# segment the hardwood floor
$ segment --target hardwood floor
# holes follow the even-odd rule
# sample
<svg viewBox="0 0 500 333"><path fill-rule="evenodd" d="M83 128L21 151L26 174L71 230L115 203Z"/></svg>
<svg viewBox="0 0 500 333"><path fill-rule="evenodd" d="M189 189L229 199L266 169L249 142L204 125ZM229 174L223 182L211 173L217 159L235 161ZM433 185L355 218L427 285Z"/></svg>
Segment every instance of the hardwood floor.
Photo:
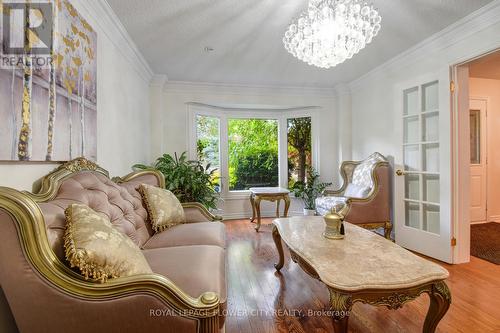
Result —
<svg viewBox="0 0 500 333"><path fill-rule="evenodd" d="M255 233L254 226L247 220L234 220L226 222L228 241L228 314L226 321L226 333L243 332L271 332L316 333L333 332L332 320L322 312L328 310L328 292L324 285L304 273L297 264L290 261L289 254L285 248L286 261L280 274L275 272L274 265L278 258L271 234L271 219L264 219L259 233ZM441 264L450 271L450 277L447 282L452 294L452 306L439 325L437 331L442 333L461 332L465 333L476 332L500 332L500 266L472 257L470 263L461 265ZM401 332L406 333L421 332L429 301L428 296L424 295L396 311L355 303L349 320L350 332Z"/></svg>

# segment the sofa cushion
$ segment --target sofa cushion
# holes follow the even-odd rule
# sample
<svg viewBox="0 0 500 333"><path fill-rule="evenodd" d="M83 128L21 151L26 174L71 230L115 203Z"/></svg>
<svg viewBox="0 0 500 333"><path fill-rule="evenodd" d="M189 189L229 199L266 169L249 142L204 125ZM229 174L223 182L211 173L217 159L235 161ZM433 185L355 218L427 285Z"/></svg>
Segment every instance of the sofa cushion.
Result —
<svg viewBox="0 0 500 333"><path fill-rule="evenodd" d="M377 163L385 161L385 157L378 153L374 153L364 160L354 169L352 179L352 183L362 187L366 187L370 189L374 186L372 177L372 173Z"/></svg>
<svg viewBox="0 0 500 333"><path fill-rule="evenodd" d="M87 206L80 204L71 204L65 211L67 226L64 238L65 242L66 257L71 266L79 268L86 280L92 279L103 283L109 278L115 278L141 274L151 274L152 272L143 254L137 245L128 237L113 226L105 214L96 212Z"/></svg>
<svg viewBox="0 0 500 333"><path fill-rule="evenodd" d="M174 194L168 190L154 186L143 184L138 187L138 189L142 196L149 215L149 220L155 232L160 232L171 227L185 222L185 217L183 208L181 204Z"/></svg>
<svg viewBox="0 0 500 333"><path fill-rule="evenodd" d="M205 245L203 246L185 246L142 250L150 266L155 273L165 276L190 296L197 298L206 292L210 291L218 294L222 303L226 303L226 280L225 251L222 247Z"/></svg>
<svg viewBox="0 0 500 333"><path fill-rule="evenodd" d="M316 210L318 214L318 215L323 216L329 213L334 207L337 211L341 210L345 205L347 200L347 198L345 197L324 196L326 197L321 197L317 198L315 202L316 204Z"/></svg>
<svg viewBox="0 0 500 333"><path fill-rule="evenodd" d="M53 250L60 260L64 260L63 237L66 223L64 211L70 204L75 203L85 204L95 211L105 214L116 228L128 236L137 246L142 246L151 236L146 220L147 212L143 205L140 197L134 196L125 188L116 184L103 174L89 171L84 171L75 174L68 178L63 180L55 197L47 202L39 203L46 224L48 241Z"/></svg>
<svg viewBox="0 0 500 333"><path fill-rule="evenodd" d="M144 244L143 249L151 249L165 247L197 245L213 245L225 248L225 227L223 223L219 222L199 222L197 223L189 223L177 225L157 234L153 235L149 241Z"/></svg>
<svg viewBox="0 0 500 333"><path fill-rule="evenodd" d="M369 187L362 186L351 183L349 184L348 184L344 193L345 198L346 197L355 198L364 198L368 195L370 191Z"/></svg>

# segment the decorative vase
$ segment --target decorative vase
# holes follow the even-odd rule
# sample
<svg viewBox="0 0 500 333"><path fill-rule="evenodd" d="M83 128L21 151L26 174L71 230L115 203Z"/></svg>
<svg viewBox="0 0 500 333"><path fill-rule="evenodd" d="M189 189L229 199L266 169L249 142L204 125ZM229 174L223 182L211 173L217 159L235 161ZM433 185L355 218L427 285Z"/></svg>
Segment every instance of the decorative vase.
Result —
<svg viewBox="0 0 500 333"><path fill-rule="evenodd" d="M306 209L304 207L303 212L304 216L315 216L316 214L316 210Z"/></svg>
<svg viewBox="0 0 500 333"><path fill-rule="evenodd" d="M331 212L323 217L326 223L325 230L323 234L324 237L330 239L339 240L344 238L344 233L343 222L344 216L336 212Z"/></svg>

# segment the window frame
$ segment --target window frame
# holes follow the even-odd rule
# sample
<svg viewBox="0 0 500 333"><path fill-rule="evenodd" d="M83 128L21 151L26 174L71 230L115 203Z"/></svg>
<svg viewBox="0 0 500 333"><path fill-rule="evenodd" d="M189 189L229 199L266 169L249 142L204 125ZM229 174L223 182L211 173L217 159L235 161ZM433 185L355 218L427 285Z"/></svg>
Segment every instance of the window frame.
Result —
<svg viewBox="0 0 500 333"><path fill-rule="evenodd" d="M219 147L221 197L227 200L248 198L250 191L244 190L230 191L228 182L229 176L228 160L229 155L228 128L228 119L269 119L278 121L278 153L279 187L288 188L288 155L287 151L288 147L288 127L287 120L292 118L311 117L311 141L312 165L319 173L319 132L317 120L319 107L308 107L289 109L237 109L216 107L197 103L193 104L188 103L188 154L190 159L197 159L196 142L197 144L196 120L197 116L205 116L219 118Z"/></svg>

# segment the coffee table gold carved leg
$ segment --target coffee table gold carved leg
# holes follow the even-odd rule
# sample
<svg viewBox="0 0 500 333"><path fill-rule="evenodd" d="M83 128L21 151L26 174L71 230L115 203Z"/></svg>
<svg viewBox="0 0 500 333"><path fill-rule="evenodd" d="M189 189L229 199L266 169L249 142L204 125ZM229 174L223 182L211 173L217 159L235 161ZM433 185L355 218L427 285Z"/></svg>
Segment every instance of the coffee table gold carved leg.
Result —
<svg viewBox="0 0 500 333"><path fill-rule="evenodd" d="M333 324L335 333L348 333L348 321L350 313L352 306L352 299L351 295L347 294L343 294L335 291L329 288L330 296L330 300L331 310L333 313Z"/></svg>
<svg viewBox="0 0 500 333"><path fill-rule="evenodd" d="M252 211L252 217L250 221L250 222L254 222L256 216L255 207L255 203L254 196L252 193L250 196L250 200Z"/></svg>
<svg viewBox="0 0 500 333"><path fill-rule="evenodd" d="M276 226L273 226L272 233L273 239L275 243L279 256L279 262L274 265L277 271L280 271L281 269L284 265L284 255L283 248L281 240L281 237L278 230Z"/></svg>
<svg viewBox="0 0 500 333"><path fill-rule="evenodd" d="M284 198L285 204L284 213L284 217L287 217L288 215L288 213L290 205L290 198L287 194Z"/></svg>
<svg viewBox="0 0 500 333"><path fill-rule="evenodd" d="M255 228L256 231L258 232L260 228L261 224L261 213L260 208L261 198L258 196L257 195L254 199L254 203L257 216L257 224Z"/></svg>
<svg viewBox="0 0 500 333"><path fill-rule="evenodd" d="M444 317L450 306L451 302L451 294L445 282L441 281L436 283L432 286L432 290L429 292L430 300L430 304L429 309L427 315L425 319L423 331L425 333L434 333L440 320Z"/></svg>

